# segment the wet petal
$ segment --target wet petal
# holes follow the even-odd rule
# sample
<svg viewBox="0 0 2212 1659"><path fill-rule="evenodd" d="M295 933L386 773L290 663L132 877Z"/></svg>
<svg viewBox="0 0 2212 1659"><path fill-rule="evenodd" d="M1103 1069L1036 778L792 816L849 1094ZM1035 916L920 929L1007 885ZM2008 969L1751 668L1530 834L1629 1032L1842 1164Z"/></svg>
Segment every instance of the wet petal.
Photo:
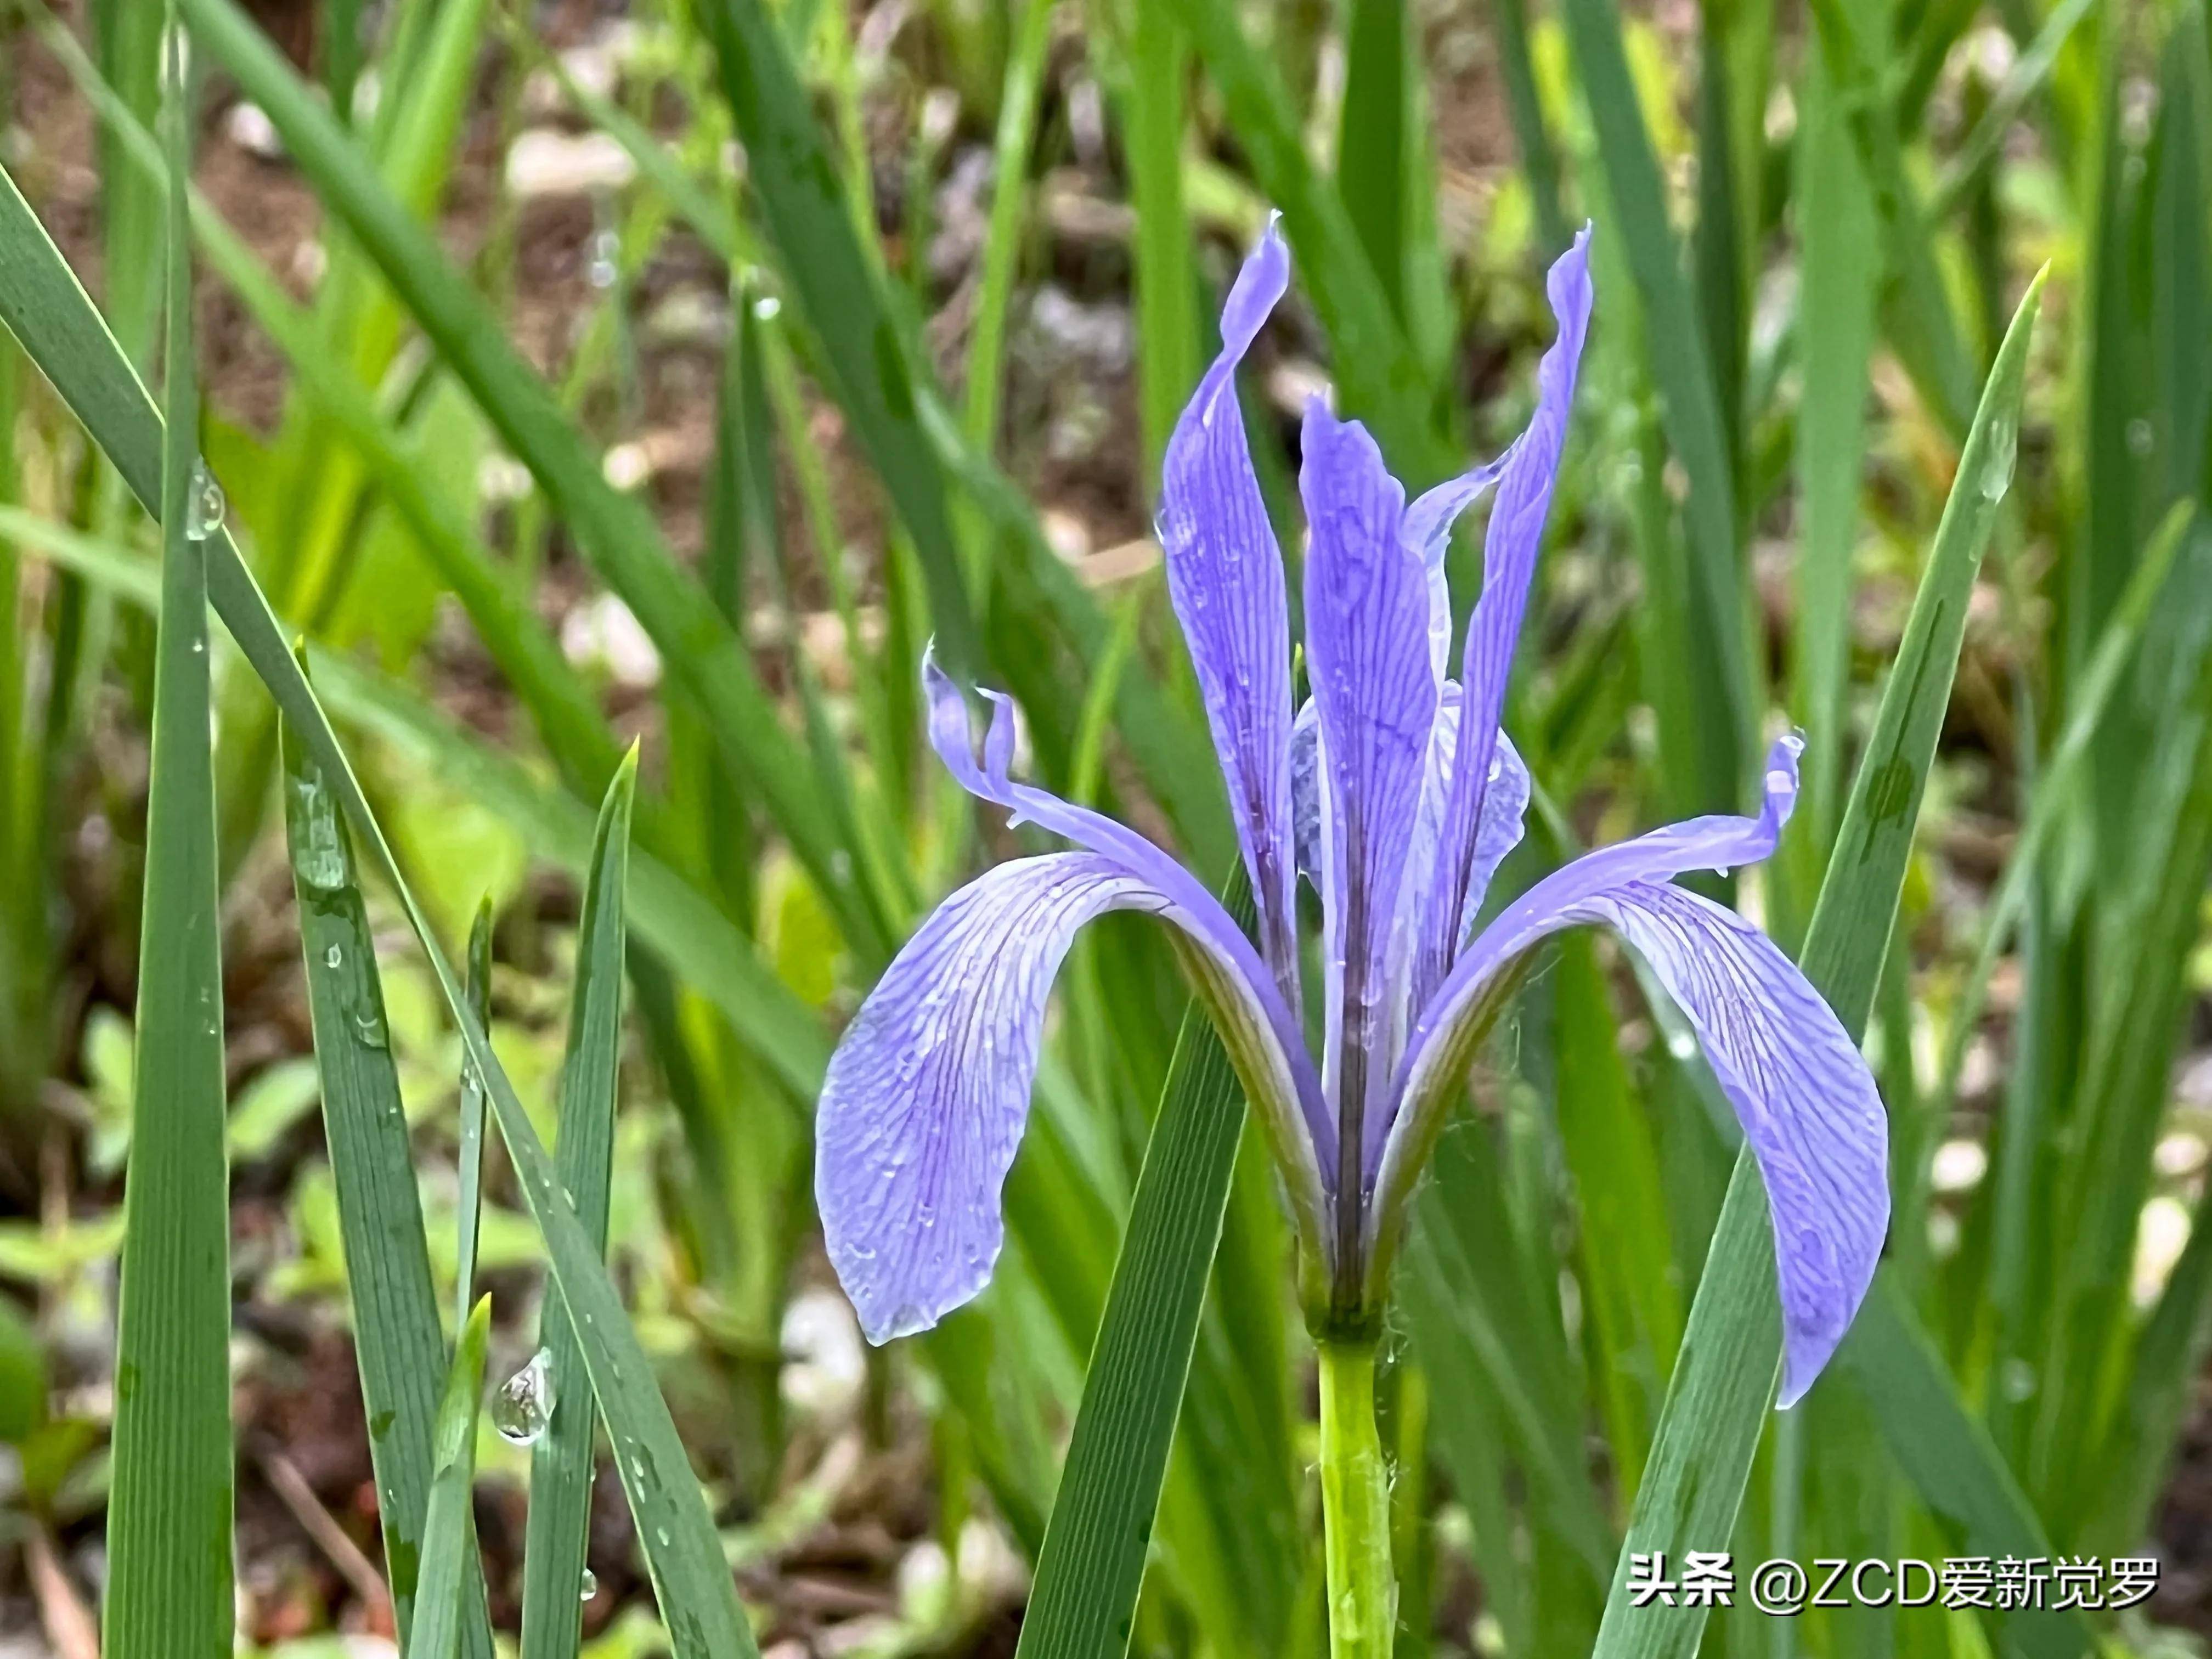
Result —
<svg viewBox="0 0 2212 1659"><path fill-rule="evenodd" d="M1337 1139L1297 1023L1257 950L1212 893L1177 862L1144 836L1102 814L1010 778L1013 732L1012 702L1000 694L985 693L994 709L979 766L971 743L969 709L960 690L929 657L923 670L931 743L945 765L969 793L1010 810L1012 823L1032 823L1113 861L1122 872L1147 884L1164 901L1159 913L1176 924L1182 957L1267 1131L1301 1219L1318 1213L1322 1171L1334 1166Z"/></svg>
<svg viewBox="0 0 2212 1659"><path fill-rule="evenodd" d="M1326 968L1330 980L1323 1068L1324 1092L1334 1088L1340 1132L1363 1120L1369 1101L1387 1083L1388 951L1420 799L1422 776L1440 696L1427 653L1428 591L1422 560L1402 541L1403 490L1389 475L1372 437L1358 422L1339 422L1316 399L1306 410L1300 482L1311 535L1304 568L1308 669L1318 714Z"/></svg>
<svg viewBox="0 0 2212 1659"><path fill-rule="evenodd" d="M1003 864L956 893L930 915L887 969L842 1036L817 1103L816 1191L830 1257L872 1343L927 1328L987 1285L1004 1241L1000 1194L1027 1117L1049 988L1080 925L1108 909L1165 908L1165 896L1107 857L1070 852Z"/></svg>
<svg viewBox="0 0 2212 1659"><path fill-rule="evenodd" d="M1508 678L1544 531L1572 404L1593 298L1587 265L1587 227L1547 274L1547 290L1559 331L1539 366L1537 405L1529 424L1506 456L1486 533L1484 584L1463 646L1461 676L1468 700L1455 761L1449 805L1415 973L1415 996L1423 1002L1449 969L1455 951L1451 930L1464 908L1476 827L1483 818L1483 800Z"/></svg>
<svg viewBox="0 0 2212 1659"><path fill-rule="evenodd" d="M1793 1403L1827 1360L1869 1283L1888 1218L1885 1117L1869 1072L1833 1013L1778 949L1741 918L1667 881L1687 871L1751 863L1771 854L1796 797L1798 741L1787 738L1769 755L1765 808L1757 818L1716 817L1690 821L1587 855L1556 872L1506 908L1470 945L1416 1025L1399 1077L1401 1108L1376 1168L1376 1237L1384 1245L1475 1051L1538 943L1564 927L1592 922L1613 927L1638 949L1690 1017L1765 1175L1776 1232L1787 1340L1782 1403Z"/></svg>
<svg viewBox="0 0 2212 1659"><path fill-rule="evenodd" d="M1291 672L1282 557L1254 472L1235 387L1235 373L1247 349L1287 286L1290 255L1279 231L1272 224L1241 270L1224 309L1221 349L1179 419L1166 450L1158 530L1164 551L1170 593L1190 653L1229 793L1232 816L1259 907L1263 951L1288 1002L1297 995L1290 791Z"/></svg>

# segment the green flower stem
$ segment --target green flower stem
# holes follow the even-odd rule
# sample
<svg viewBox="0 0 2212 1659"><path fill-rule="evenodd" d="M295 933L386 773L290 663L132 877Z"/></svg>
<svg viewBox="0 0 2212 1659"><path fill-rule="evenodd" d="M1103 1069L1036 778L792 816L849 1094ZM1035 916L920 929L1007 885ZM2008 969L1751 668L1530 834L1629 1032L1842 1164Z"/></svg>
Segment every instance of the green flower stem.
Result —
<svg viewBox="0 0 2212 1659"><path fill-rule="evenodd" d="M1321 1460L1331 1659L1389 1659L1395 1643L1396 1589L1391 1560L1389 1483L1376 1425L1374 1390L1375 1347L1372 1342L1323 1342L1320 1345Z"/></svg>

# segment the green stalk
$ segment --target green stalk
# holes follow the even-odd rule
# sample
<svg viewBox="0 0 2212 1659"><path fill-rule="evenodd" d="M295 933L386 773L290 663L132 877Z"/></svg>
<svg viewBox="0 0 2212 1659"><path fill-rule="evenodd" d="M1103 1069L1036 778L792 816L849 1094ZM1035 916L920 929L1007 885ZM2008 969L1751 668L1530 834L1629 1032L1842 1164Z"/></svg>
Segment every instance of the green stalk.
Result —
<svg viewBox="0 0 2212 1659"><path fill-rule="evenodd" d="M1391 1561L1389 1482L1376 1425L1374 1385L1376 1351L1372 1342L1320 1344L1321 1466L1331 1659L1388 1659L1395 1644L1396 1589Z"/></svg>

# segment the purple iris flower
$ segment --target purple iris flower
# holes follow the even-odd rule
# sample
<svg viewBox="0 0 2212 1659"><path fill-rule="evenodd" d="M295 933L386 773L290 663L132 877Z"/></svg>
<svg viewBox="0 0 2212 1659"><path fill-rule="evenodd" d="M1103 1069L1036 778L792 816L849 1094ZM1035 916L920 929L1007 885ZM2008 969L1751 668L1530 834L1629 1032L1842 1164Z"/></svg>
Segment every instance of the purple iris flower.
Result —
<svg viewBox="0 0 2212 1659"><path fill-rule="evenodd" d="M1204 884L1136 831L1009 775L1016 733L1010 700L996 693L979 760L963 694L932 662L924 667L933 746L969 792L1074 843L1075 849L1004 863L953 894L924 922L858 1012L833 1058L818 1104L817 1193L830 1259L873 1342L927 1328L986 1285L1002 1244L1001 1193L1027 1115L1050 986L1079 927L1109 909L1160 915L1267 1132L1297 1224L1305 1314L1317 1335L1373 1334L1408 1195L1480 1043L1547 936L1586 922L1610 927L1638 951L1687 1015L1759 1162L1771 1206L1786 1339L1781 1404L1802 1396L1839 1341L1869 1283L1888 1222L1885 1115L1868 1067L1832 1012L1790 960L1750 922L1671 879L1771 855L1796 794L1799 738L1785 737L1768 754L1760 814L1699 817L1588 854L1535 884L1478 934L1471 927L1498 860L1519 841L1530 781L1499 724L1506 681L1553 489L1592 303L1585 230L1547 276L1558 337L1542 359L1533 421L1503 457L1407 502L1367 430L1311 401L1304 416L1301 489L1310 534L1304 574L1309 702L1295 710L1283 562L1256 483L1232 381L1242 358L1288 283L1289 250L1271 225L1228 295L1219 352L1179 421L1167 453L1159 528L1171 598L1195 667L1257 910L1256 940L1234 921ZM1456 516L1493 486L1482 588L1452 680L1443 554ZM1320 1061L1306 1042L1297 884L1304 877L1320 897Z"/></svg>

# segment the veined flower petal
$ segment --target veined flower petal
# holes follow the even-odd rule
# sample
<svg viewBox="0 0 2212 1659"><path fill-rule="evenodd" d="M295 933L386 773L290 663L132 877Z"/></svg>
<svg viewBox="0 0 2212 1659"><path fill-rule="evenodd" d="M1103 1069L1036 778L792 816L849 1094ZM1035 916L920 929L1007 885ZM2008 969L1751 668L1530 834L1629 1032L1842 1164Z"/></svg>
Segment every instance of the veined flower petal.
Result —
<svg viewBox="0 0 2212 1659"><path fill-rule="evenodd" d="M1639 951L1687 1014L1742 1126L1766 1182L1777 1243L1786 1341L1782 1404L1794 1403L1824 1365L1866 1292L1887 1225L1886 1119L1869 1071L1835 1016L1796 967L1759 930L1723 908L1667 883L1672 876L1700 868L1730 868L1770 856L1796 796L1797 738L1781 741L1769 757L1765 808L1757 818L1711 816L1586 854L1534 885L1473 941L1417 1024L1399 1075L1400 1108L1377 1167L1370 1274L1380 1274L1407 1197L1479 1045L1536 945L1566 927L1593 922L1615 928Z"/></svg>
<svg viewBox="0 0 2212 1659"><path fill-rule="evenodd" d="M1420 800L1422 778L1440 696L1426 650L1430 599L1423 561L1402 539L1403 489L1388 472L1374 440L1358 422L1338 422L1316 398L1306 408L1300 483L1311 533L1305 566L1306 657L1318 719L1324 959L1328 978L1322 1086L1337 1107L1341 1159L1358 1176L1360 1125L1388 1085L1387 1030L1391 1010L1387 957ZM1358 1206L1338 1175L1340 1225L1348 1227Z"/></svg>
<svg viewBox="0 0 2212 1659"><path fill-rule="evenodd" d="M1144 836L1101 813L1073 805L1041 788L1012 781L1008 774L1014 739L1012 702L1000 693L985 693L994 708L979 766L972 745L968 707L959 690L931 658L925 658L924 677L931 742L942 762L968 792L1010 810L1014 823L1030 822L1107 859L1160 894L1159 913L1176 923L1183 958L1267 1132L1302 1224L1311 1224L1316 1249L1325 1243L1318 1227L1323 1171L1334 1166L1337 1139L1302 1032L1256 949L1215 896L1185 868Z"/></svg>
<svg viewBox="0 0 2212 1659"><path fill-rule="evenodd" d="M1001 864L951 896L929 916L884 974L843 1035L831 1061L817 1109L816 1194L830 1258L872 1343L926 1329L987 1285L1004 1242L1000 1194L1027 1118L1049 988L1079 927L1115 908L1166 908L1165 896L1109 859L1092 853L1066 853Z"/></svg>
<svg viewBox="0 0 2212 1659"><path fill-rule="evenodd" d="M1547 274L1547 289L1559 333L1539 366L1537 404L1529 425L1507 454L1486 533L1484 584L1463 645L1461 677L1466 696L1439 857L1423 913L1425 933L1417 958L1413 992L1418 1007L1449 973L1455 951L1455 929L1463 911L1476 827L1480 822L1504 697L1562 454L1593 298L1587 265L1589 231L1587 226Z"/></svg>
<svg viewBox="0 0 2212 1659"><path fill-rule="evenodd" d="M1289 252L1279 231L1272 222L1232 286L1221 320L1222 349L1177 422L1165 453L1158 532L1163 546L1170 593L1189 651L1228 790L1231 813L1258 906L1263 952L1287 1003L1295 1007L1298 997L1290 794L1291 670L1283 559L1254 471L1234 380L1243 356L1288 284Z"/></svg>

